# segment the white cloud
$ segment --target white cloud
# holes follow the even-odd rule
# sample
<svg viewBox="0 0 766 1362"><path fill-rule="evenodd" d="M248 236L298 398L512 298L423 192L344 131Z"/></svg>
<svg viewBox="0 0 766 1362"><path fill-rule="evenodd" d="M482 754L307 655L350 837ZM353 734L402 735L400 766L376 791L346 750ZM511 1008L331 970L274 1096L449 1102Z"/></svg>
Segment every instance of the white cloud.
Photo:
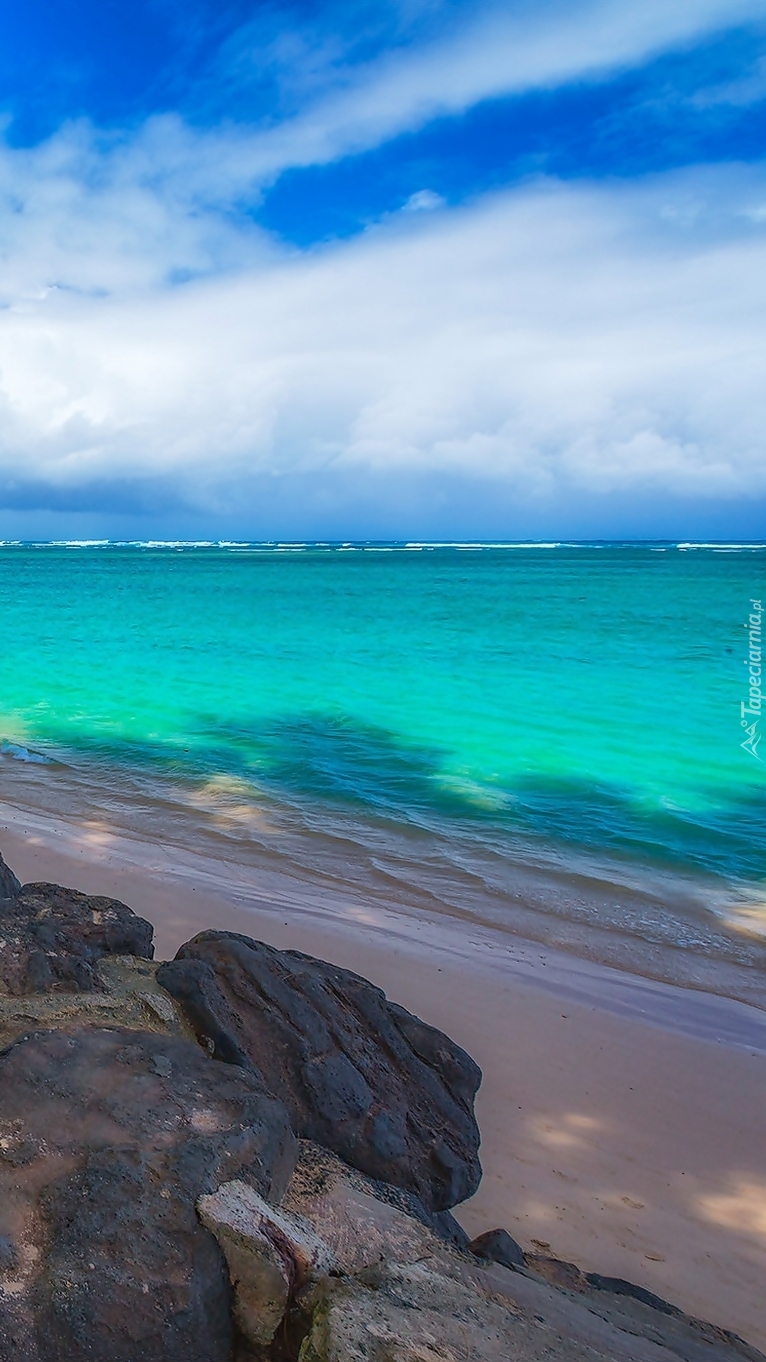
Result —
<svg viewBox="0 0 766 1362"><path fill-rule="evenodd" d="M390 50L367 65L328 60L324 78L308 82L303 111L263 129L227 124L205 130L191 129L175 114L153 117L129 136L99 134L85 123L66 126L45 144L25 151L0 147L0 304L8 293L7 268L18 272L10 285L37 290L61 279L69 287L130 288L155 280L172 269L195 274L235 267L252 257L256 234L243 231L236 211L243 202L256 202L261 191L284 170L328 163L347 154L362 152L440 116L458 114L485 99L604 76L722 27L763 18L763 0L654 0L631 5L618 0L519 0L469 8L470 20L456 20L440 38ZM710 99L756 97L762 86L756 77L735 87L710 90ZM22 259L29 274L25 284L18 273Z"/></svg>
<svg viewBox="0 0 766 1362"><path fill-rule="evenodd" d="M149 477L173 486L181 499L242 509L257 477L328 479L341 495L372 474L390 487L414 475L436 490L445 477L509 487L521 501L620 496L738 499L766 495L766 233L756 214L765 197L761 172L704 169L628 185L571 187L552 182L526 186L456 212L399 214L362 238L306 254L284 251L177 194L153 195L132 181L54 186L30 193L21 227L6 237L3 267L8 305L0 311L0 484L76 490ZM81 290L33 287L47 258ZM164 279L179 264L208 276L174 289Z"/></svg>
<svg viewBox="0 0 766 1362"><path fill-rule="evenodd" d="M242 172L238 158L242 139L233 133L196 135L174 115L149 121L133 138L101 136L85 123L68 125L47 142L28 150L0 146L0 306L23 297L37 297L53 287L86 291L130 292L157 285L169 276L217 273L267 259L273 253L267 239L230 210L242 186Z"/></svg>
<svg viewBox="0 0 766 1362"><path fill-rule="evenodd" d="M403 206L403 210L409 212L432 211L446 206L446 201L440 194L428 189L424 189L411 194Z"/></svg>
<svg viewBox="0 0 766 1362"><path fill-rule="evenodd" d="M438 116L459 114L480 101L580 80L598 78L618 69L639 65L668 49L690 43L713 31L763 19L763 0L644 0L636 5L622 0L537 0L523 3L482 6L472 18L437 40L388 52L365 66L330 67L327 86L302 113L252 137L242 155L254 180L267 179L286 168L327 163L343 155L362 152L404 132L416 130Z"/></svg>

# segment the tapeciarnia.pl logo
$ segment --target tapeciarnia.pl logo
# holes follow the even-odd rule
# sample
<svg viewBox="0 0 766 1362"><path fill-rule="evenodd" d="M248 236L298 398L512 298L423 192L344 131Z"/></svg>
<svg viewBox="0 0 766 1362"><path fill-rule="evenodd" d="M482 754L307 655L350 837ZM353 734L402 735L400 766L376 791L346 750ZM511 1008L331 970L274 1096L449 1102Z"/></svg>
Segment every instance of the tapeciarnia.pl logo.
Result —
<svg viewBox="0 0 766 1362"><path fill-rule="evenodd" d="M762 657L762 605L760 600L750 599L751 610L748 620L744 627L748 630L749 640L749 648L745 663L749 670L749 692L748 701L741 702L741 727L746 730L746 739L739 745L758 760L762 760L758 752L758 747L762 734L757 730L762 711L761 663Z"/></svg>

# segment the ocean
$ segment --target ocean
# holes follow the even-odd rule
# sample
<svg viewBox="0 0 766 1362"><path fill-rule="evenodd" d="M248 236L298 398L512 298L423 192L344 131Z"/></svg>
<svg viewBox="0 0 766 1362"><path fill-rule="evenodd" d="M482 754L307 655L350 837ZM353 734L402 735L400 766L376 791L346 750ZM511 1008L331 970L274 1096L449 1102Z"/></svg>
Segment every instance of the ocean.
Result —
<svg viewBox="0 0 766 1362"><path fill-rule="evenodd" d="M257 876L267 870L364 903L385 899L522 934L612 964L766 1003L766 741L759 752L760 719L749 699L750 618L764 595L765 546L668 544L402 545L76 543L0 545L0 800L173 843L208 844Z"/></svg>

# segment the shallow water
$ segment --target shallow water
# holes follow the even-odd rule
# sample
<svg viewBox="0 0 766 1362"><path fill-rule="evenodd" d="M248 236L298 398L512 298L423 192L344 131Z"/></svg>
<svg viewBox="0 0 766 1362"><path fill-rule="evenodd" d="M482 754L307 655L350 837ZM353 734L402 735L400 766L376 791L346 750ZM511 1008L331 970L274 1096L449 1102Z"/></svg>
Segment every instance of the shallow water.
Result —
<svg viewBox="0 0 766 1362"><path fill-rule="evenodd" d="M0 589L5 647L0 664L0 797L186 844L207 837L236 861L336 893L389 898L488 922L628 967L742 995L728 973L746 970L747 996L755 1000L766 959L766 764L741 747L740 704L746 699L745 628L752 600L762 597L766 548L655 545L525 547L325 546L0 546Z"/></svg>

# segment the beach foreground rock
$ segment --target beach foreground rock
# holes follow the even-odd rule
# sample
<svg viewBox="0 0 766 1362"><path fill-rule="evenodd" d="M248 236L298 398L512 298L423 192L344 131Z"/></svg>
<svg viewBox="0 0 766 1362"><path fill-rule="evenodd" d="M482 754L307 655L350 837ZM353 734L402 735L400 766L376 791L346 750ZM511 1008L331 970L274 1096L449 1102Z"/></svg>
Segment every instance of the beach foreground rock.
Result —
<svg viewBox="0 0 766 1362"><path fill-rule="evenodd" d="M149 959L153 956L153 926L118 900L85 894L53 884L33 883L22 886L12 877L18 887L10 897L2 897L3 886L9 886L8 869L3 862L0 866L0 991L13 995L66 991L93 991L101 987L98 970L98 961L109 955L128 955Z"/></svg>
<svg viewBox="0 0 766 1362"><path fill-rule="evenodd" d="M298 1362L762 1362L762 1356L740 1340L680 1314L670 1323L646 1307L623 1312L559 1291L545 1283L500 1267L474 1269L444 1249L418 1262L383 1261L351 1278L326 1279L313 1291L310 1326L298 1350Z"/></svg>
<svg viewBox="0 0 766 1362"><path fill-rule="evenodd" d="M194 1212L197 1198L235 1177L274 1201L280 1197L294 1166L296 1147L283 1106L266 1094L254 1073L213 1063L194 1042L168 1035L124 1029L86 1028L33 1033L0 1055L0 1362L191 1362L230 1362L232 1347L231 1291L224 1254Z"/></svg>
<svg viewBox="0 0 766 1362"><path fill-rule="evenodd" d="M151 928L122 904L49 885L21 886L0 859L0 1046L0 1164L0 1362L244 1362L766 1362L762 1355L731 1333L691 1317L643 1287L523 1249L501 1228L469 1241L444 1206L473 1188L479 1175L473 1101L480 1075L474 1063L446 1037L391 1003L367 980L295 952L277 952L247 938L207 932L184 947L173 964L151 963ZM321 1143L295 1140L290 1122L318 1132ZM32 958L36 949L46 959L48 973Z"/></svg>
<svg viewBox="0 0 766 1362"><path fill-rule="evenodd" d="M176 999L201 1042L219 1059L254 1069L289 1111L295 1132L329 1149L366 1174L414 1193L430 1211L445 1211L474 1193L480 1181L479 1132L472 1105L482 1076L476 1063L448 1037L387 999L383 991L351 972L295 951L280 951L247 937L227 932L207 931L180 948L175 960L159 969L157 979Z"/></svg>
<svg viewBox="0 0 766 1362"><path fill-rule="evenodd" d="M533 1263L516 1248L513 1270L453 1248L405 1211L367 1179L317 1147L301 1141L299 1160L281 1206L302 1223L307 1222L325 1239L337 1265L335 1270L297 1294L286 1317L282 1334L289 1347L279 1357L299 1358L299 1362L607 1362L764 1362L759 1353L732 1334L695 1319L638 1287L576 1271L576 1286L563 1288L552 1271L553 1259ZM493 1242L478 1247L509 1250L498 1231Z"/></svg>

